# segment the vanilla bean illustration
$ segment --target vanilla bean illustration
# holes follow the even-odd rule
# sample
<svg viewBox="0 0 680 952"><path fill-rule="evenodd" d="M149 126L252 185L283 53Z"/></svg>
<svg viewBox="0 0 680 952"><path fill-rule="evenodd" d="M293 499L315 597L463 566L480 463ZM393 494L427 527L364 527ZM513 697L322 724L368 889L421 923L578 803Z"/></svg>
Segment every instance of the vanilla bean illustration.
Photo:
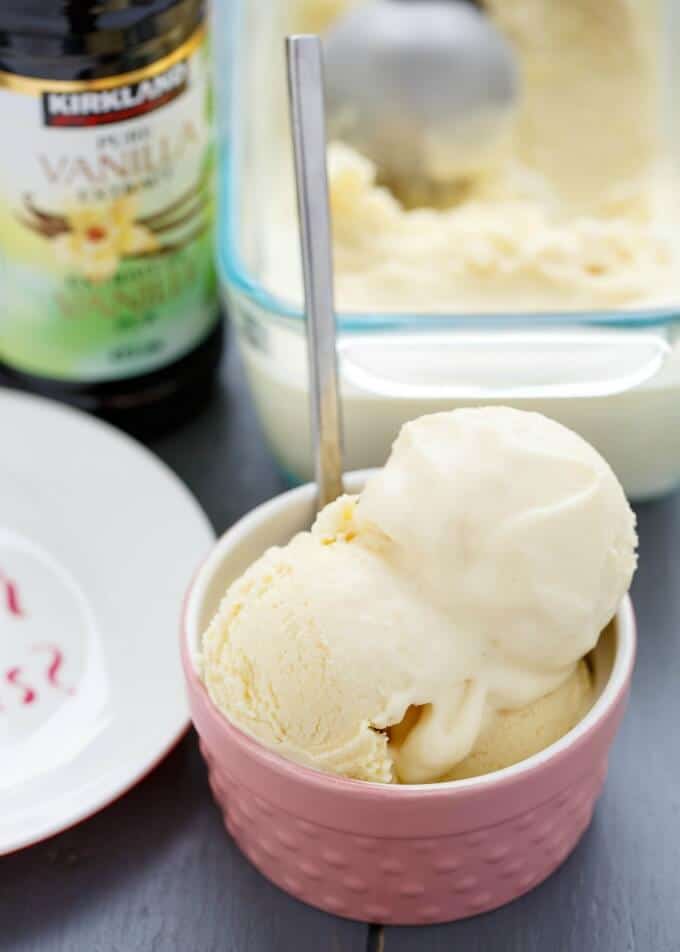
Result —
<svg viewBox="0 0 680 952"><path fill-rule="evenodd" d="M23 195L24 213L17 213L15 217L23 225L47 238L52 238L70 230L67 219L60 215L43 211L34 206L31 195Z"/></svg>
<svg viewBox="0 0 680 952"><path fill-rule="evenodd" d="M211 226L211 221L205 221L180 240L175 242L170 242L157 248L128 255L125 256L126 260L136 260L162 256L174 253L180 250L204 234Z"/></svg>
<svg viewBox="0 0 680 952"><path fill-rule="evenodd" d="M41 211L33 202L32 196L29 193L24 196L24 205L31 214L48 224L54 226L59 225L64 230L68 230L68 225L67 220L63 215Z"/></svg>
<svg viewBox="0 0 680 952"><path fill-rule="evenodd" d="M202 198L198 197L196 202L163 221L159 224L152 226L147 225L154 234L159 234L176 229L188 223L198 215L203 214L207 207L207 202Z"/></svg>
<svg viewBox="0 0 680 952"><path fill-rule="evenodd" d="M53 237L53 233L49 230L39 221L32 220L19 213L15 213L15 219L24 227L39 234L41 236L45 238L49 238Z"/></svg>
<svg viewBox="0 0 680 952"><path fill-rule="evenodd" d="M138 223L151 229L156 230L163 225L163 220L169 216L178 213L189 200L194 200L198 198L203 202L207 201L207 197L205 194L205 188L207 184L207 179L203 175L194 185L166 207L152 214L138 218Z"/></svg>

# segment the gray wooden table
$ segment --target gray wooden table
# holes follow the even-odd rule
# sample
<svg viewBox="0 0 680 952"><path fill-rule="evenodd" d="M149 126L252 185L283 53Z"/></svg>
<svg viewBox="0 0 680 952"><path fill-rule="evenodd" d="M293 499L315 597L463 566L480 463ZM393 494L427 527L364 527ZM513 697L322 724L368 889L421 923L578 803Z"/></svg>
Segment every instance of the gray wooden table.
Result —
<svg viewBox="0 0 680 952"><path fill-rule="evenodd" d="M499 911L445 927L379 929L338 919L304 906L276 889L251 868L231 842L212 803L194 735L190 734L152 774L118 802L81 825L47 842L0 860L0 951L5 952L284 952L450 952L677 952L680 948L680 553L680 495L638 507L642 558L633 593L640 625L640 646L631 704L611 759L611 772L593 824L574 854L552 878L529 895ZM248 509L284 488L260 437L238 364L231 354L217 399L199 420L152 446L187 482L221 531Z"/></svg>

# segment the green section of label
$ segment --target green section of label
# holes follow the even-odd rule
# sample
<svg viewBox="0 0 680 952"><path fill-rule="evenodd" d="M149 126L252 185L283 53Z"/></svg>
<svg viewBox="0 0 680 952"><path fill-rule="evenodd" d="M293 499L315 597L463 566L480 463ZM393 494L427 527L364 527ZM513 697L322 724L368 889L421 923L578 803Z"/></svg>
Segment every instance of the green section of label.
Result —
<svg viewBox="0 0 680 952"><path fill-rule="evenodd" d="M0 323L0 354L5 362L25 372L67 380L90 381L121 378L143 372L151 367L164 365L181 356L208 332L216 317L216 291L210 234L205 234L175 252L156 258L121 263L112 279L97 284L77 275L61 280L17 261L9 261L3 276L4 319Z"/></svg>

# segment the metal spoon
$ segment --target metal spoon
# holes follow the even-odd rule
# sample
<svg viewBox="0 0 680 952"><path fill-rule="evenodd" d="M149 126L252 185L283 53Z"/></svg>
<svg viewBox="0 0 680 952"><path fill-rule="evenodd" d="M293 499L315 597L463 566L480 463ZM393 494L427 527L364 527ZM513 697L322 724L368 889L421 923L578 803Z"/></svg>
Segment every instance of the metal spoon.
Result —
<svg viewBox="0 0 680 952"><path fill-rule="evenodd" d="M423 193L432 185L441 187L463 179L492 160L497 144L510 127L518 97L518 73L514 52L505 37L478 5L460 0L371 0L354 7L331 26L324 37L324 61L330 134L354 146L376 163L382 179L401 193Z"/></svg>
<svg viewBox="0 0 680 952"><path fill-rule="evenodd" d="M336 331L333 296L333 272L331 230L326 163L326 140L321 43L316 35L300 35L287 38L288 77L293 147L294 152L307 325L308 348L311 377L311 407L319 510L343 493L342 468L342 431L337 364Z"/></svg>

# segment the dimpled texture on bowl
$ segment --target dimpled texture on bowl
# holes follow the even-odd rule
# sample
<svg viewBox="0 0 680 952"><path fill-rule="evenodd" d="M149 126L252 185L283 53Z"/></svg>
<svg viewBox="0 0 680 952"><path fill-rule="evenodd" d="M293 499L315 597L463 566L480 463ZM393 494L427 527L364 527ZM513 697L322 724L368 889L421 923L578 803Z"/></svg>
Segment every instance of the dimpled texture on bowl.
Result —
<svg viewBox="0 0 680 952"><path fill-rule="evenodd" d="M606 771L606 762L549 801L509 818L499 825L451 835L411 838L356 836L296 817L234 781L202 745L203 754L209 767L211 789L223 813L226 828L252 863L270 880L299 899L332 913L368 921L398 924L431 923L459 919L496 908L526 892L548 877L573 849L589 823Z"/></svg>
<svg viewBox="0 0 680 952"><path fill-rule="evenodd" d="M587 827L605 778L608 751L622 716L628 692L630 671L614 698L574 741L523 770L510 770L471 781L398 788L349 780L313 771L278 757L230 724L212 705L190 662L184 638L183 655L193 719L201 740L201 750L208 766L211 788L228 830L248 858L266 877L300 900L334 914L360 920L390 924L419 924L451 921L494 909L522 895L549 876L569 855Z"/></svg>

